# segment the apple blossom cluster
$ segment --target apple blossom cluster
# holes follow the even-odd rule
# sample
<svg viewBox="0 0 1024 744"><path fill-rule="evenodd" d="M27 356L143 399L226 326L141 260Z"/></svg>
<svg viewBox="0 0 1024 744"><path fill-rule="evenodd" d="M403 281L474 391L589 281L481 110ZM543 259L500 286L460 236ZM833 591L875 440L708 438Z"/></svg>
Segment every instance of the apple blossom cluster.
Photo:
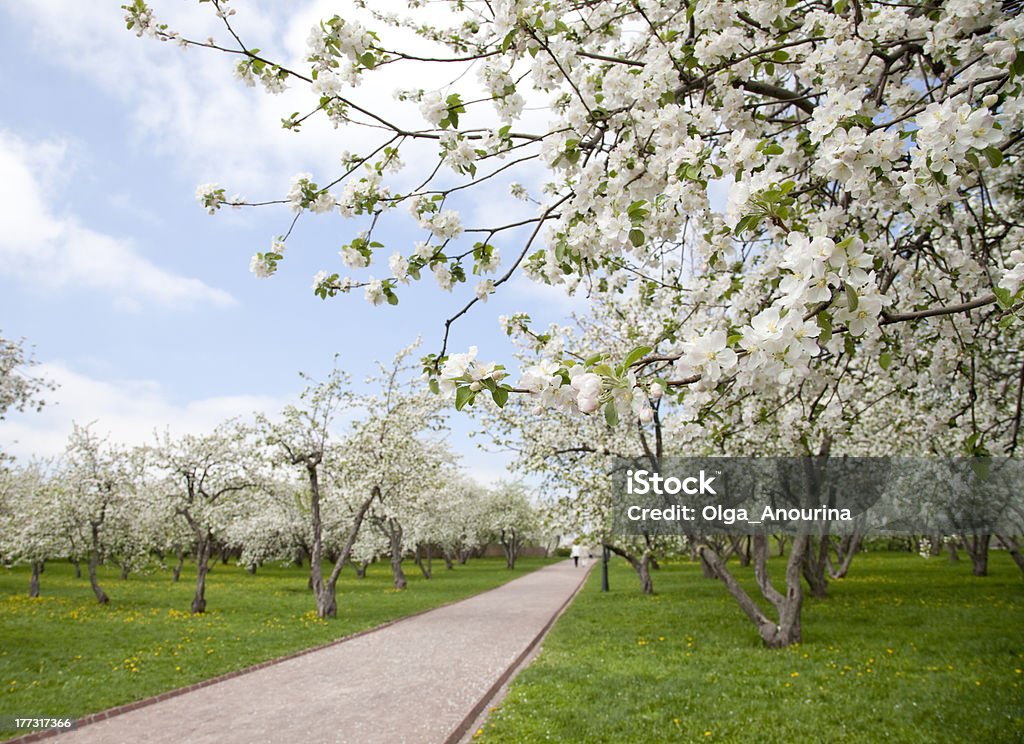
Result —
<svg viewBox="0 0 1024 744"><path fill-rule="evenodd" d="M347 156L327 189L300 173L285 197L295 214L334 212L355 222L340 260L352 272L368 271L378 251L388 250L391 276L342 278L330 268L316 275L314 291L323 298L360 287L371 304L397 303L396 287L430 276L443 292L461 289L469 271L484 275L497 268L499 251L512 258L511 271L595 301L638 303L658 325L629 345L593 334L582 348L529 328L528 319L508 321L543 351L544 360L525 371L516 391L533 396L535 405L651 421L655 389L699 410L725 389L765 394L775 386L829 378L829 369L866 353L893 376L925 349L951 356L935 363L953 370L958 342L992 326L1009 333L1020 304L1023 196L1020 190L1024 121L1024 15L981 0L894 4L877 2L789 3L766 0L568 4L500 0L482 7L451 2L452 24L440 29L424 17L373 14L375 29L365 19L332 17L316 25L309 36L302 70L271 62L242 46L241 76L248 85L268 76L312 93L308 114L285 120L289 129L320 113L337 125L364 126L377 138L364 156ZM383 63L390 69L422 70L436 87L399 89L396 110L369 111L355 95ZM432 377L462 394L459 408L484 387L504 400L510 389L444 348ZM384 245L374 236L383 215L403 202L422 231L410 248ZM511 195L507 215L476 225L480 195L497 183ZM403 51L384 41L386 33L413 27L434 51ZM467 309L501 290L505 277L466 287ZM144 2L125 7L134 30L154 25ZM223 189L202 186L199 200L209 212L225 203ZM283 250L255 257L252 272L269 276ZM404 154L424 175L392 184ZM921 339L896 329L904 323L921 325ZM630 347L650 350L629 360Z"/></svg>

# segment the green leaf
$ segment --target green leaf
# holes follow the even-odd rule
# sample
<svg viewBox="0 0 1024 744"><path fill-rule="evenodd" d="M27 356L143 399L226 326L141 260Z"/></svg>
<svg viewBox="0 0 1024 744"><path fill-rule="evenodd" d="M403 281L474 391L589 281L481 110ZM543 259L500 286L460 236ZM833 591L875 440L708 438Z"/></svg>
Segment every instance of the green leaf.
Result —
<svg viewBox="0 0 1024 744"><path fill-rule="evenodd" d="M597 354L588 358L584 363L584 367L589 367L597 363L603 359L604 354Z"/></svg>
<svg viewBox="0 0 1024 744"><path fill-rule="evenodd" d="M1011 308L1013 304L1013 296L1008 289L1001 287L995 287L993 291L1000 308L1007 310Z"/></svg>
<svg viewBox="0 0 1024 744"><path fill-rule="evenodd" d="M617 409L613 401L608 401L604 408L604 414L606 422L610 426L616 426L619 420Z"/></svg>
<svg viewBox="0 0 1024 744"><path fill-rule="evenodd" d="M821 331L819 335L819 342L822 344L826 344L832 339L832 321L831 316L824 312L817 315L817 323Z"/></svg>
<svg viewBox="0 0 1024 744"><path fill-rule="evenodd" d="M849 284L845 282L844 287L847 300L849 312L854 312L857 310L859 303L859 298L855 289Z"/></svg>
<svg viewBox="0 0 1024 744"><path fill-rule="evenodd" d="M727 336L727 346L732 346L739 342L743 337L743 335L739 333L735 333Z"/></svg>
<svg viewBox="0 0 1024 744"><path fill-rule="evenodd" d="M492 398L499 407L503 408L507 402L509 394L509 389L502 387L496 387L492 392Z"/></svg>
<svg viewBox="0 0 1024 744"><path fill-rule="evenodd" d="M432 377L429 381L429 388L433 394L439 394L440 390L438 380Z"/></svg>
<svg viewBox="0 0 1024 744"><path fill-rule="evenodd" d="M992 145L984 149L983 152L990 166L994 168L998 167L1003 163L1004 159L1002 151Z"/></svg>
<svg viewBox="0 0 1024 744"><path fill-rule="evenodd" d="M789 60L790 56L786 51L782 50L777 50L772 56L772 60L780 63L785 62Z"/></svg>
<svg viewBox="0 0 1024 744"><path fill-rule="evenodd" d="M645 241L645 236L642 231L634 228L630 230L628 236L631 243L634 247L639 247L643 245Z"/></svg>
<svg viewBox="0 0 1024 744"><path fill-rule="evenodd" d="M888 352L883 352L879 358L879 363L880 367L884 370L888 370L892 363L892 355Z"/></svg>
<svg viewBox="0 0 1024 744"><path fill-rule="evenodd" d="M626 355L624 362L624 366L628 368L651 352L653 347L645 346L641 346L634 349Z"/></svg>
<svg viewBox="0 0 1024 744"><path fill-rule="evenodd" d="M466 404L471 402L474 397L473 391L467 386L457 387L456 396L456 410L461 411Z"/></svg>

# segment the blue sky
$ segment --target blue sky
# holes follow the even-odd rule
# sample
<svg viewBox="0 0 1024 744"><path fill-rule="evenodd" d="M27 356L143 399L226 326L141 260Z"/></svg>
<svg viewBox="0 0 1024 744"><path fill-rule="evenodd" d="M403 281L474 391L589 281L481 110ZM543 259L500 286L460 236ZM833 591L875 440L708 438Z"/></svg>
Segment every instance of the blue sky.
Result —
<svg viewBox="0 0 1024 744"><path fill-rule="evenodd" d="M74 419L129 443L145 441L154 428L201 430L230 415L275 410L300 392L299 370L323 377L336 353L357 382L419 335L424 353L439 350L444 320L472 297L472 282L445 294L427 277L423 286L404 290L399 307L371 307L360 294L323 301L311 294L311 277L319 269L345 272L336 251L363 226L332 215L303 217L289 244L288 259L275 279L259 281L247 272L249 257L286 228L291 216L285 208L226 210L210 218L194 199L197 184L214 181L250 198L281 197L292 174L308 170L323 182L336 175L339 155L365 143L356 136L322 125L294 135L276 124L295 108L287 97L274 98L234 81L227 58L137 38L125 29L119 0L84 3L68 0L28 3L0 0L0 95L5 102L0 123L0 333L31 343L43 374L61 385L42 414L12 414L0 426L0 448L23 456L58 452ZM537 320L562 320L571 303L518 279L455 326L451 347L456 352L478 344L481 358L510 362L511 348L498 328L497 316L525 309ZM239 3L238 23L248 43L294 59L315 19L333 12L327 2L290 3L288 18L281 16L281 3ZM207 4L165 0L152 6L176 28L202 39L217 27ZM478 453L467 435L474 421L454 415L452 441L476 476L490 481L502 474L505 457ZM477 218L515 214L524 206L507 198L507 184L496 184L464 207ZM389 247L410 254L412 242L422 238L402 209L383 234ZM518 245L511 235L498 245L507 261ZM397 106L385 90L376 105ZM374 266L376 277L387 276L386 267Z"/></svg>

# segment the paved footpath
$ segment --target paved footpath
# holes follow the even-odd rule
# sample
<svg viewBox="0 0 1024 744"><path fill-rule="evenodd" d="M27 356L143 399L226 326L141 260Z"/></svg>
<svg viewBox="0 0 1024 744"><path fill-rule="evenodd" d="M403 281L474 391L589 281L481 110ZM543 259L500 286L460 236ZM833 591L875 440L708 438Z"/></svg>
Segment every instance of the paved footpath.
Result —
<svg viewBox="0 0 1024 744"><path fill-rule="evenodd" d="M567 561L543 568L483 594L407 619L351 640L78 728L50 740L57 744L184 743L249 744L257 742L299 744L324 742L440 744L449 740L512 666L524 655L578 588L588 571Z"/></svg>

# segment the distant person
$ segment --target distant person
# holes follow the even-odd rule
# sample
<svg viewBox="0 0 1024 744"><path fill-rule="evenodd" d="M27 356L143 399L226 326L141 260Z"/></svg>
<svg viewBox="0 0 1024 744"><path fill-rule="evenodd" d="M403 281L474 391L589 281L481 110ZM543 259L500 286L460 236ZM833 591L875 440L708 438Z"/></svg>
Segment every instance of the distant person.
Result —
<svg viewBox="0 0 1024 744"><path fill-rule="evenodd" d="M575 568L579 566L579 560L582 552L579 545L574 544L571 549L571 553L570 554L573 559Z"/></svg>

